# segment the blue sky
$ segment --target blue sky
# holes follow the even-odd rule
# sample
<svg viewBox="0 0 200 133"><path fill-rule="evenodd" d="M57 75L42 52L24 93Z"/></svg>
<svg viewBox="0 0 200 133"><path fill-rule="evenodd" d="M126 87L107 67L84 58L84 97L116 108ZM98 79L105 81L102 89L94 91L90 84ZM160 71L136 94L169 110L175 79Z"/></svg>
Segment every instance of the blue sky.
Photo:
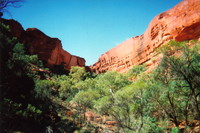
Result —
<svg viewBox="0 0 200 133"><path fill-rule="evenodd" d="M171 8L183 0L25 0L25 1L20 8L8 8L10 14L4 14L4 18L11 18L16 20L20 22L25 29L34 27L39 29L46 34L51 37L59 38L62 42L63 49L69 52L73 55L76 55L85 58L86 62L86 65L91 65L95 63L102 54L124 41L132 37L143 34L148 26L151 20L157 15Z"/></svg>

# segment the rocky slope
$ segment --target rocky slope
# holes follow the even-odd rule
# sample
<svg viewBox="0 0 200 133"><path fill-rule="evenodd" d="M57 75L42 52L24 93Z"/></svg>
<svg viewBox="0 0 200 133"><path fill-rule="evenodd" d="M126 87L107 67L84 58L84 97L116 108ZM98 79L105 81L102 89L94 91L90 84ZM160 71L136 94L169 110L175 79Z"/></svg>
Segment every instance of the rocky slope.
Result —
<svg viewBox="0 0 200 133"><path fill-rule="evenodd" d="M23 28L21 25L21 24L14 20L10 20L2 19L3 23L9 25L11 32L12 36L16 37L25 45L28 50L30 54L37 54L40 60L41 59L48 67L52 67L56 65L64 65L64 67L67 71L68 70L72 67L70 66L85 66L85 59L77 56L72 55L66 51L64 50L63 50L61 42L58 38L52 38L46 35L42 32L39 30L35 28L29 28L25 30Z"/></svg>
<svg viewBox="0 0 200 133"><path fill-rule="evenodd" d="M160 56L155 56L155 50L163 44L168 41L172 39L178 41L182 41L187 40L196 39L200 38L200 0L183 0L183 1L171 9L156 16L150 23L147 29L143 35L134 37L129 39L110 50L100 56L99 60L91 67L95 72L99 73L111 70L115 70L121 72L125 72L134 66L139 64L146 63L149 68L151 69L158 64L159 60L160 60Z"/></svg>

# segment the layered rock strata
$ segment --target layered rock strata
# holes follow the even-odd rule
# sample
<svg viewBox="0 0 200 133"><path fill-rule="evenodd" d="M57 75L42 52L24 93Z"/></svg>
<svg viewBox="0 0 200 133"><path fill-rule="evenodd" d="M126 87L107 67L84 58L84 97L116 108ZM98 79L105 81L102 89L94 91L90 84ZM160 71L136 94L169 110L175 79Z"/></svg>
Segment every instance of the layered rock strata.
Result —
<svg viewBox="0 0 200 133"><path fill-rule="evenodd" d="M156 55L155 54L155 50L163 44L170 40L182 41L200 38L200 0L184 0L171 9L156 16L150 23L147 29L143 35L134 37L129 39L110 50L100 56L99 60L91 67L95 72L99 73L114 70L121 72L125 72L134 66L140 64L145 63L151 68L157 65L161 57Z"/></svg>
<svg viewBox="0 0 200 133"><path fill-rule="evenodd" d="M29 54L34 54L38 55L39 59L41 59L48 67L52 67L56 65L64 65L64 67L67 71L68 70L72 67L70 66L81 66L81 67L85 66L85 59L77 56L72 55L66 51L64 50L63 50L61 42L58 38L52 38L46 35L42 32L39 30L35 28L29 28L26 30L24 30L20 23L14 20L10 20L2 19L3 23L9 25L11 32L12 36L16 37L25 45L29 52Z"/></svg>

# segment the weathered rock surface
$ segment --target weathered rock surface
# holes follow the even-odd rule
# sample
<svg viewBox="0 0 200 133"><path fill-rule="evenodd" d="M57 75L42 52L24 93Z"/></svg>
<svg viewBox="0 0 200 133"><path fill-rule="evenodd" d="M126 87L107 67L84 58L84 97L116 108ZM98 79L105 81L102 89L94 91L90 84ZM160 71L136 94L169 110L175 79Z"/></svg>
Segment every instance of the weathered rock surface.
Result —
<svg viewBox="0 0 200 133"><path fill-rule="evenodd" d="M62 45L60 40L56 38L52 38L46 35L42 32L39 30L35 28L29 28L25 31L22 27L17 21L13 20L9 20L3 19L2 21L8 25L9 25L11 32L12 36L17 37L22 43L26 45L30 54L37 54L39 58L40 59L49 67L51 67L55 65L64 65L65 70L69 70L71 67L72 66L85 66L85 59L77 56L72 55L66 51L64 49L63 51Z"/></svg>
<svg viewBox="0 0 200 133"><path fill-rule="evenodd" d="M91 67L95 72L99 73L111 70L115 70L121 72L125 72L134 66L140 64L145 63L149 66L153 67L157 65L160 58L160 56L155 56L154 51L163 44L168 41L172 39L178 41L182 41L200 38L200 0L184 0L171 9L156 16L150 23L147 29L143 35L134 37L129 39L110 50L103 54L101 56L98 61Z"/></svg>

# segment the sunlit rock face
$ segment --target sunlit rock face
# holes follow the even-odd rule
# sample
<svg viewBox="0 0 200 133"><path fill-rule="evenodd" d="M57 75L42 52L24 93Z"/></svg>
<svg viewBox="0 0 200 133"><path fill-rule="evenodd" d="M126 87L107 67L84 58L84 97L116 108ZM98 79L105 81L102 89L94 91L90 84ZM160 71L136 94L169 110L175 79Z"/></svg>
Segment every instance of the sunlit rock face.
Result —
<svg viewBox="0 0 200 133"><path fill-rule="evenodd" d="M129 39L108 51L100 56L99 60L91 67L95 72L99 73L114 70L121 72L127 72L131 68L136 65L143 64L141 63L146 63L149 69L153 69L158 63L162 56L155 55L155 50L163 44L172 39L178 41L182 41L200 38L200 0L183 0L183 1L171 9L158 15L151 21L147 29L143 35L134 37Z"/></svg>
<svg viewBox="0 0 200 133"><path fill-rule="evenodd" d="M38 55L39 59L41 59L47 66L51 67L55 65L64 65L65 69L68 70L72 67L70 66L85 66L85 59L77 56L72 55L66 51L64 50L63 50L61 42L58 38L52 38L46 35L42 32L39 30L35 28L29 28L26 30L23 29L21 25L17 21L13 20L9 20L3 19L2 21L8 25L9 25L11 32L12 36L16 37L24 44L25 44L30 54L34 54Z"/></svg>

